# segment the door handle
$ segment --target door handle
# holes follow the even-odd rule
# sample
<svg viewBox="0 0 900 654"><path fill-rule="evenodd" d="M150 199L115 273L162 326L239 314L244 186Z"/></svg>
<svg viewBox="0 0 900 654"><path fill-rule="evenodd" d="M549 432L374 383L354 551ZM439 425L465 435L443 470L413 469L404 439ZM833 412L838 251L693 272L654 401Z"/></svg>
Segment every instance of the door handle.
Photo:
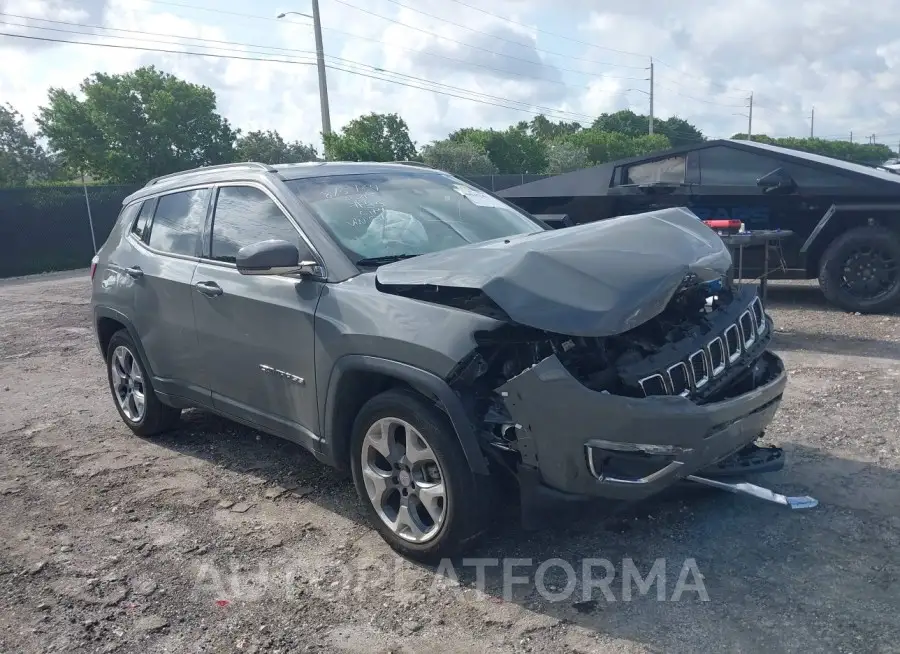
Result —
<svg viewBox="0 0 900 654"><path fill-rule="evenodd" d="M209 281L204 282L198 282L194 284L195 289L202 294L208 297L214 297L221 296L224 292L222 288L217 283Z"/></svg>
<svg viewBox="0 0 900 654"><path fill-rule="evenodd" d="M125 269L126 274L135 279L141 278L144 274L142 270L139 266L134 266Z"/></svg>

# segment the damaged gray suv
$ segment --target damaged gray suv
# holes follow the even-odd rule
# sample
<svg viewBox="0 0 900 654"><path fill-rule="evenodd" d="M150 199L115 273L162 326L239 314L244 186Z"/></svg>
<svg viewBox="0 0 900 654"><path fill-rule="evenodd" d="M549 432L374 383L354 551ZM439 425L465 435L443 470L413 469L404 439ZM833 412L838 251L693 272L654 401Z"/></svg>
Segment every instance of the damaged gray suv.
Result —
<svg viewBox="0 0 900 654"><path fill-rule="evenodd" d="M767 349L773 326L753 287L733 288L725 281L731 258L719 237L687 210L670 209L555 230L511 205L449 174L412 164L320 163L270 166L250 163L204 168L154 179L125 200L117 224L92 264L94 322L114 402L125 424L142 437L174 427L182 408L199 407L300 444L325 463L349 471L374 526L392 547L413 559L428 560L459 553L484 532L497 505L518 506L526 526L538 526L555 507L592 498L631 501L648 497L690 476L716 477L777 469L784 463L781 449L755 445L779 406L787 377L781 360Z"/></svg>

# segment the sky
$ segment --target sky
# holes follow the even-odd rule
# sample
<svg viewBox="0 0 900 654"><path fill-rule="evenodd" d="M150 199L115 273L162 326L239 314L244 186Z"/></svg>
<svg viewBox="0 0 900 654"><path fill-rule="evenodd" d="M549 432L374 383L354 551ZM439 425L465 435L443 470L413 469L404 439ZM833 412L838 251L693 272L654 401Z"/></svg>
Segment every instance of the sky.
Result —
<svg viewBox="0 0 900 654"><path fill-rule="evenodd" d="M753 93L753 132L779 136L818 136L867 142L871 135L897 149L900 137L900 16L886 0L762 0L491 0L320 0L332 128L336 130L360 114L397 112L407 121L412 139L420 146L467 126L502 128L541 113L552 119L589 124L598 114L628 108L639 113L649 113L650 61L654 62L654 107L656 117L680 116L699 127L708 137L727 137L747 129L750 97ZM240 130L274 129L287 139L297 139L320 147L321 122L312 20L303 16L275 17L283 11L310 12L309 0L0 0L0 103L10 103L24 115L29 129L35 129L34 116L53 86L75 91L94 72L121 73L149 64L216 91L219 112ZM91 46L58 42L83 41Z"/></svg>

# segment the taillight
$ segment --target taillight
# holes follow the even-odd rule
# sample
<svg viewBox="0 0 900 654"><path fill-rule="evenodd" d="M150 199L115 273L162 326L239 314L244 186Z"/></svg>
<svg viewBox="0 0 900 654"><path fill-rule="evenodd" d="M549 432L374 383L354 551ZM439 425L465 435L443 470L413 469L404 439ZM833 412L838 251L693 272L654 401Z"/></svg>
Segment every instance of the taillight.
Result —
<svg viewBox="0 0 900 654"><path fill-rule="evenodd" d="M90 271L90 276L91 280L93 280L95 273L97 265L97 258L96 256L91 260Z"/></svg>

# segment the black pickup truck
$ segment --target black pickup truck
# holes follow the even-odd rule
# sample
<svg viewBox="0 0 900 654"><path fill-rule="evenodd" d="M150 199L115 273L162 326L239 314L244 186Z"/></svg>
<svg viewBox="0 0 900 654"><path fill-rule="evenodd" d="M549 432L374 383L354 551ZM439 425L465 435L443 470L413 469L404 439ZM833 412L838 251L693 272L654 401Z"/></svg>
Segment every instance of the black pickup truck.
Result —
<svg viewBox="0 0 900 654"><path fill-rule="evenodd" d="M669 207L686 207L702 219L738 219L750 230L783 229L794 233L780 245L784 268L769 275L771 279L817 279L828 301L848 311L871 313L888 311L900 306L900 174L809 153L743 140L714 140L554 176L500 191L498 195L536 215L566 215L570 225ZM745 277L758 277L762 272L763 250L749 248L744 256Z"/></svg>

